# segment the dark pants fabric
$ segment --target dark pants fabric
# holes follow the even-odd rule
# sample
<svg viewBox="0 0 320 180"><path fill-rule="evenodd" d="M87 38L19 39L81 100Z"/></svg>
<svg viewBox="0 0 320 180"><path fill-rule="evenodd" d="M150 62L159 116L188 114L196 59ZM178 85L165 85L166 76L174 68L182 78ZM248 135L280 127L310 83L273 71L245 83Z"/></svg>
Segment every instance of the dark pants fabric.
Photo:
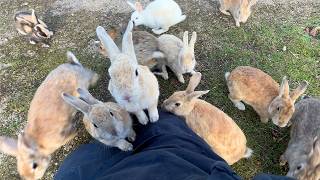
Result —
<svg viewBox="0 0 320 180"><path fill-rule="evenodd" d="M82 145L68 156L60 167L55 176L55 180L112 180L175 180L196 180L200 179L217 180L236 180L241 179L226 163L225 161L213 152L206 142L199 137L188 127L183 119L168 113L160 111L160 120L155 123L150 123L144 126L137 123L133 126L138 136L133 144L134 150L130 152L124 152L116 148L108 147L96 141L92 143ZM270 180L262 177L258 177L254 180ZM278 180L286 180L283 176Z"/></svg>

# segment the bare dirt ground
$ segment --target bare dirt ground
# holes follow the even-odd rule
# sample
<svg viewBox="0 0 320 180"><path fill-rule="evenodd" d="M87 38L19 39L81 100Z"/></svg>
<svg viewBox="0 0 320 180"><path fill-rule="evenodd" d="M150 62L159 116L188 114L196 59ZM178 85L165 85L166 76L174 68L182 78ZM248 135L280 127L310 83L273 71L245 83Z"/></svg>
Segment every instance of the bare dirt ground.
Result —
<svg viewBox="0 0 320 180"><path fill-rule="evenodd" d="M212 90L206 99L225 111L232 117L240 120L237 122L247 135L249 144L256 152L253 159L239 163L233 168L242 176L247 179L260 172L284 174L287 169L278 167L278 157L284 149L288 138L287 130L279 130L271 125L267 126L259 124L255 113L251 110L245 114L239 114L232 106L226 97L226 88L223 84L223 72L241 63L262 67L277 78L281 79L285 72L289 74L295 84L304 77L315 84L308 92L316 96L320 96L319 69L319 54L320 50L319 41L312 41L313 44L307 47L302 46L303 52L297 55L283 56L289 59L297 56L301 59L310 59L310 67L303 68L301 72L308 72L311 77L294 72L295 66L289 67L281 66L282 62L276 62L276 57L271 54L286 45L290 51L289 44L282 43L289 40L284 38L269 44L268 35L285 37L286 27L296 27L287 34L294 36L302 33L296 33L297 29L311 23L320 25L320 0L260 0L254 8L254 12L248 23L240 28L236 29L232 18L219 14L217 1L209 0L176 0L188 17L186 21L170 29L169 33L181 37L183 30L198 31L196 54L199 63L197 70L203 72L205 79L200 87ZM18 0L12 1L0 0L0 72L0 135L17 136L21 131L26 123L26 116L29 104L36 89L48 73L54 68L65 61L65 53L68 49L73 51L83 64L98 72L102 77L94 91L95 96L99 99L107 101L112 100L107 90L107 75L108 62L97 53L93 43L96 38L94 29L99 25L108 27L127 22L131 11L125 0L53 0ZM13 17L15 12L34 8L39 16L53 29L55 34L51 42L51 48L45 49L30 45L14 30ZM51 165L43 179L52 179L54 173L65 156L79 145L89 140L88 134L82 129L74 140L60 149L54 154ZM18 179L14 158L0 154L0 179ZM168 82L160 80L161 101L170 95L174 90L183 88L173 77ZM271 131L277 134L277 138L272 140ZM145 5L150 0L142 0ZM249 49L253 53L243 53ZM269 63L261 59L271 59ZM246 42L253 38L255 42ZM301 65L308 64L301 61ZM315 46L319 47L318 52ZM280 30L283 34L278 33ZM262 35L258 33L266 33Z"/></svg>

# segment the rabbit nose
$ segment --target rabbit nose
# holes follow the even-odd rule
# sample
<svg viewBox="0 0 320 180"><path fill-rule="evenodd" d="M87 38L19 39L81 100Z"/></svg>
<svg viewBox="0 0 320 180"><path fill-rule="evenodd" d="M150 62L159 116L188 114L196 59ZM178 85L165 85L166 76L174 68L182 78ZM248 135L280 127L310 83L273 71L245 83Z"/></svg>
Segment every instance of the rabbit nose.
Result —
<svg viewBox="0 0 320 180"><path fill-rule="evenodd" d="M131 97L129 96L124 96L124 98L123 99L129 102L130 102Z"/></svg>

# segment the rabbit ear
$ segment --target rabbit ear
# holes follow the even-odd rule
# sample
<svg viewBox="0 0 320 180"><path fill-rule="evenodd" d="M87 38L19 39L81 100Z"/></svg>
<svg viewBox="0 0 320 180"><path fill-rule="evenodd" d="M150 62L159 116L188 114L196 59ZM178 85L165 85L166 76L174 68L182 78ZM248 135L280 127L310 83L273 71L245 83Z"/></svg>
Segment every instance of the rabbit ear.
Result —
<svg viewBox="0 0 320 180"><path fill-rule="evenodd" d="M195 32L193 32L192 35L189 45L190 48L194 49L194 47L197 37L197 33Z"/></svg>
<svg viewBox="0 0 320 180"><path fill-rule="evenodd" d="M115 56L119 54L120 52L119 48L117 46L112 39L108 34L103 27L99 26L96 28L96 32L98 37L102 43L103 45L107 50L111 61L115 58Z"/></svg>
<svg viewBox="0 0 320 180"><path fill-rule="evenodd" d="M136 10L135 4L134 4L129 1L127 1L127 4L134 10Z"/></svg>
<svg viewBox="0 0 320 180"><path fill-rule="evenodd" d="M289 86L288 81L286 75L284 78L283 76L282 82L280 87L279 96L282 97L286 98L289 97Z"/></svg>
<svg viewBox="0 0 320 180"><path fill-rule="evenodd" d="M316 137L314 140L313 145L311 151L309 155L311 161L310 163L315 166L320 163L320 138Z"/></svg>
<svg viewBox="0 0 320 180"><path fill-rule="evenodd" d="M204 91L195 91L187 95L187 98L190 102L190 100L198 98L205 94L206 94L210 91L208 90Z"/></svg>
<svg viewBox="0 0 320 180"><path fill-rule="evenodd" d="M0 151L6 154L13 156L17 156L18 149L17 148L17 140L12 138L0 136Z"/></svg>
<svg viewBox="0 0 320 180"><path fill-rule="evenodd" d="M33 10L32 8L31 19L34 24L39 24L39 22L37 16L35 14L34 8Z"/></svg>
<svg viewBox="0 0 320 180"><path fill-rule="evenodd" d="M72 64L82 66L82 65L73 53L69 51L67 51L67 61Z"/></svg>
<svg viewBox="0 0 320 180"><path fill-rule="evenodd" d="M123 37L122 44L122 52L128 55L136 61L134 62L137 62L135 53L133 43L132 36L133 22L131 21L129 21L126 31Z"/></svg>
<svg viewBox="0 0 320 180"><path fill-rule="evenodd" d="M98 104L100 101L95 98L90 94L88 90L80 88L78 88L77 91L79 93L80 97L80 99L91 105L96 104Z"/></svg>
<svg viewBox="0 0 320 180"><path fill-rule="evenodd" d="M299 86L294 90L291 92L290 93L290 97L293 102L295 102L298 98L300 96L305 92L308 86L308 82L306 81L302 81L304 82L301 82Z"/></svg>
<svg viewBox="0 0 320 180"><path fill-rule="evenodd" d="M91 106L85 102L81 100L80 99L70 95L66 93L62 93L62 97L66 103L67 103L78 110L84 113L84 114L88 114L91 109Z"/></svg>
<svg viewBox="0 0 320 180"><path fill-rule="evenodd" d="M136 2L135 5L135 7L138 12L142 12L143 11L143 7L141 3L140 2Z"/></svg>
<svg viewBox="0 0 320 180"><path fill-rule="evenodd" d="M185 31L183 35L183 43L185 48L188 47L188 31Z"/></svg>
<svg viewBox="0 0 320 180"><path fill-rule="evenodd" d="M189 81L189 83L187 87L186 92L189 94L193 92L200 82L202 75L200 72L195 72L197 73L193 74Z"/></svg>
<svg viewBox="0 0 320 180"><path fill-rule="evenodd" d="M257 2L257 0L250 0L249 4L249 8L250 7L256 4Z"/></svg>
<svg viewBox="0 0 320 180"><path fill-rule="evenodd" d="M19 151L21 151L25 152L29 154L34 154L37 148L37 146L34 140L23 132L20 135L19 133L17 144L18 149L19 147Z"/></svg>

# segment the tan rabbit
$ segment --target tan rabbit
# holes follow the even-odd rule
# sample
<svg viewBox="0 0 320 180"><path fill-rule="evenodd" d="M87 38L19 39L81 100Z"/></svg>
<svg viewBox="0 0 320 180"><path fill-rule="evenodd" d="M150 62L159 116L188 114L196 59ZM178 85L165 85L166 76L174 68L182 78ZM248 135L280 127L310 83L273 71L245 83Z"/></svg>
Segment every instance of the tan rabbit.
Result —
<svg viewBox="0 0 320 180"><path fill-rule="evenodd" d="M83 120L85 127L90 134L92 136L99 141L104 144L108 146L118 147L120 149L124 151L128 151L133 149L132 143L127 142L125 138L129 137L129 140L134 141L136 135L132 127L132 120L128 112L123 109L117 104L112 102L108 102L104 103L94 98L87 90L79 88L77 91L81 97L78 98L65 93L62 94L63 99L69 104L85 114Z"/></svg>
<svg viewBox="0 0 320 180"><path fill-rule="evenodd" d="M246 66L239 66L230 73L228 71L225 75L229 91L229 98L239 110L245 110L245 105L241 101L252 106L259 115L262 122L266 124L270 118L274 124L280 127L285 127L289 121L293 114L295 109L294 104L298 97L304 93L307 88L308 84L306 81L303 81L296 89L289 93L289 85L285 76L283 79L280 88L278 83L272 79L269 75L258 69L252 67Z"/></svg>
<svg viewBox="0 0 320 180"><path fill-rule="evenodd" d="M257 0L219 0L220 4L220 8L219 9L223 14L230 15L230 12L235 21L237 27L240 27L240 22L245 23L251 14L251 7L256 4ZM228 10L229 12L227 12Z"/></svg>
<svg viewBox="0 0 320 180"><path fill-rule="evenodd" d="M151 34L145 31L133 31L133 41L135 53L138 61L138 64L141 65L149 67L151 69L157 67L158 64L164 64L161 62L163 62L162 58L164 58L164 54L163 53L159 51L159 44L157 38ZM122 28L117 28L113 27L108 30L108 34L116 43L119 47L121 44L121 32L120 32ZM100 41L96 41L97 44L99 44L99 51L103 56L108 57L108 53L107 50Z"/></svg>
<svg viewBox="0 0 320 180"><path fill-rule="evenodd" d="M194 52L194 47L197 37L197 33L193 31L192 36L190 42L188 40L188 31L185 31L183 37L183 41L180 40L180 39L173 35L166 34L162 35L158 38L160 51L164 53L166 60L162 67L162 73L156 73L159 75L163 75L161 76L168 80L168 74L166 68L167 65L175 74L180 82L182 83L186 82L184 80L183 74L188 73L194 74L195 72L194 68L195 70L196 62Z"/></svg>
<svg viewBox="0 0 320 180"><path fill-rule="evenodd" d="M83 67L72 53L68 51L67 55L70 62L59 66L51 72L37 90L31 103L28 115L28 122L23 132L19 135L17 140L9 137L0 137L0 150L5 153L16 157L18 172L23 179L30 180L40 179L44 174L49 164L51 158L51 154L74 137L76 134L76 122L73 118L77 110L65 103L61 96L62 91L73 95L77 95L77 88L80 87L86 89L91 85L95 84L97 80L97 75L91 71Z"/></svg>
<svg viewBox="0 0 320 180"><path fill-rule="evenodd" d="M29 42L32 44L36 44L38 43L42 44L43 47L49 47L49 46L46 41L53 35L53 32L49 30L47 26L44 22L37 18L37 17L33 8L31 13L27 12L20 12L16 13L14 18L15 20L15 25L17 30L20 34L25 35L29 38Z"/></svg>
<svg viewBox="0 0 320 180"><path fill-rule="evenodd" d="M248 158L252 155L252 150L246 146L247 141L245 135L233 120L226 114L214 106L203 100L197 99L201 96L209 92L210 91L194 91L201 79L201 73L195 73L191 78L188 86L186 90L176 92L163 102L162 108L176 115L184 117L188 126L207 142L215 152L224 159L225 159L230 166L242 158Z"/></svg>

